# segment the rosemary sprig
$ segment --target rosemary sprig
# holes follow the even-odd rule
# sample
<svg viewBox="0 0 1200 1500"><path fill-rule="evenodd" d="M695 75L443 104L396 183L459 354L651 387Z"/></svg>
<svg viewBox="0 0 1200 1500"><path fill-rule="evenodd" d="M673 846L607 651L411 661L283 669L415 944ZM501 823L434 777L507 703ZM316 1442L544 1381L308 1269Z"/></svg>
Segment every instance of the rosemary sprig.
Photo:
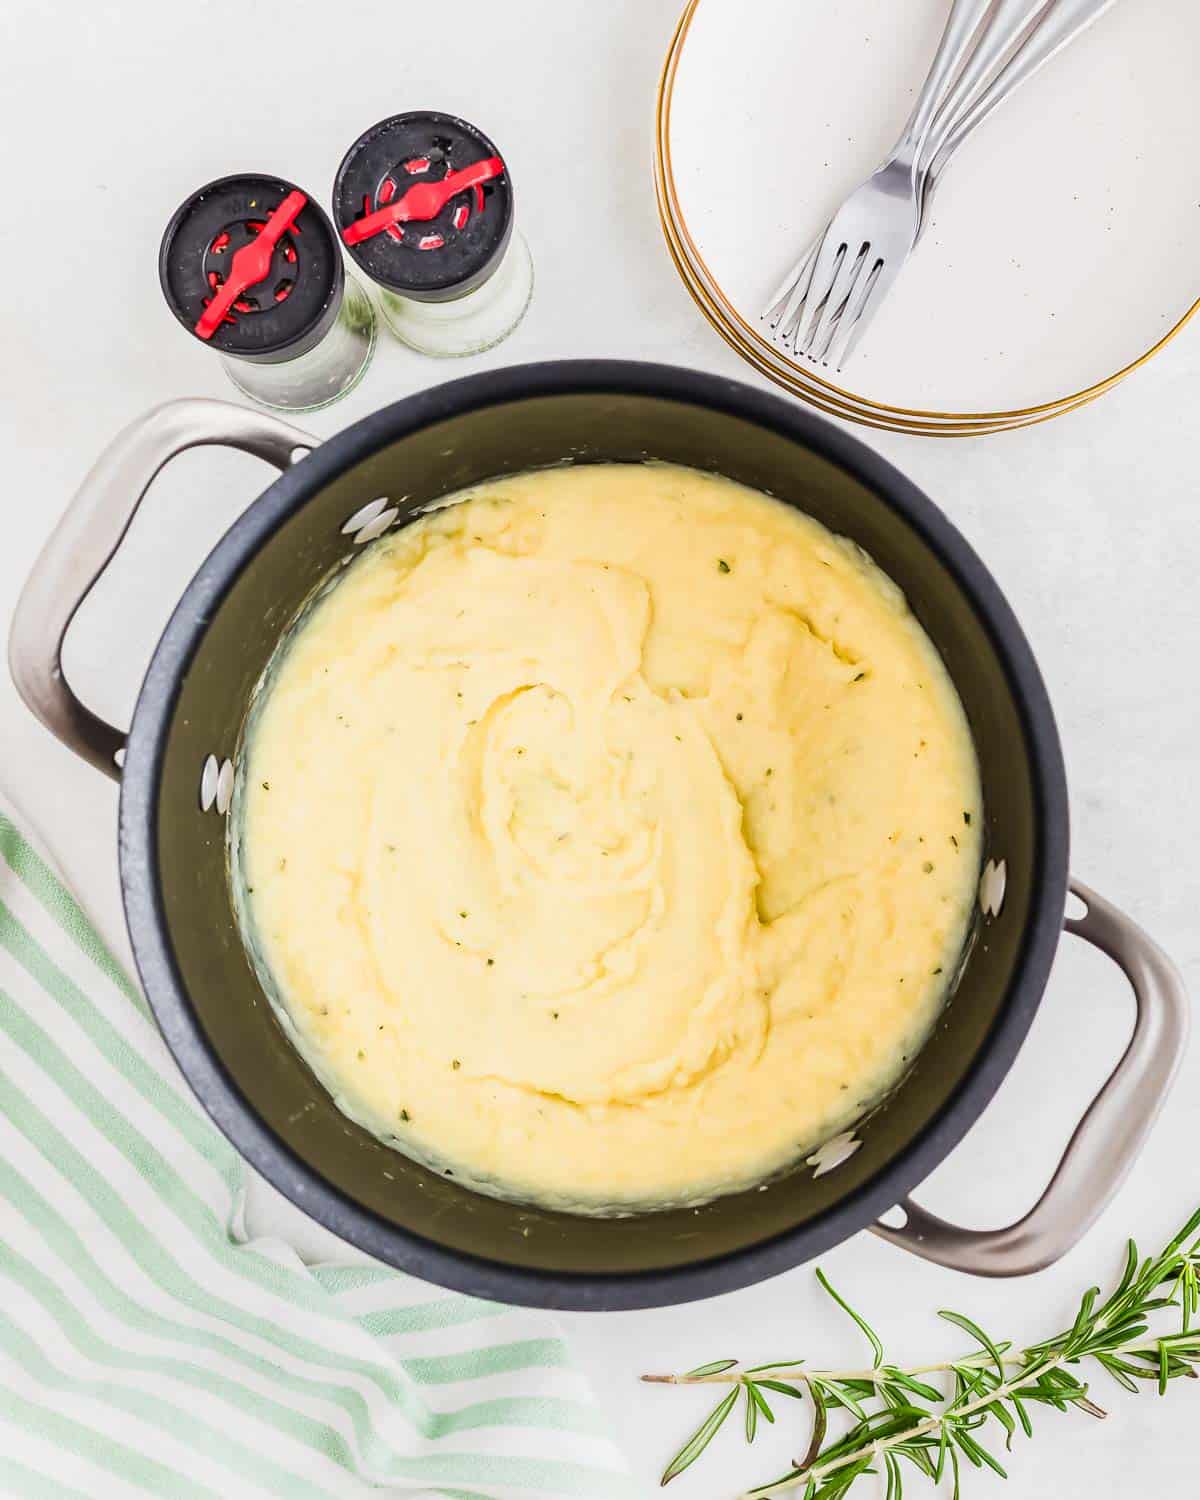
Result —
<svg viewBox="0 0 1200 1500"><path fill-rule="evenodd" d="M1001 1437L1009 1450L1018 1431L1032 1437L1031 1407L1074 1408L1099 1419L1106 1415L1074 1368L1089 1360L1131 1393L1149 1384L1162 1395L1173 1380L1200 1376L1200 1214L1198 1210L1158 1256L1142 1259L1130 1240L1122 1275L1106 1301L1096 1286L1085 1293L1070 1329L1020 1350L992 1338L966 1315L946 1309L939 1315L969 1335L978 1348L957 1359L903 1369L886 1361L884 1345L872 1327L835 1290L819 1269L817 1280L866 1337L873 1358L869 1367L838 1371L812 1368L800 1360L786 1360L745 1368L733 1359L716 1360L680 1375L645 1375L642 1380L673 1384L715 1384L731 1387L666 1467L661 1482L666 1484L696 1461L742 1400L747 1442L754 1442L760 1418L774 1423L773 1397L811 1402L813 1416L807 1450L784 1475L745 1491L739 1500L758 1500L787 1493L797 1500L842 1500L863 1474L883 1474L886 1500L902 1500L905 1480L915 1474L935 1484L950 1473L958 1500L962 1461L1008 1476L988 1443ZM1179 1330L1154 1332L1151 1327L1171 1308L1180 1314ZM840 1435L829 1436L831 1414L842 1414Z"/></svg>

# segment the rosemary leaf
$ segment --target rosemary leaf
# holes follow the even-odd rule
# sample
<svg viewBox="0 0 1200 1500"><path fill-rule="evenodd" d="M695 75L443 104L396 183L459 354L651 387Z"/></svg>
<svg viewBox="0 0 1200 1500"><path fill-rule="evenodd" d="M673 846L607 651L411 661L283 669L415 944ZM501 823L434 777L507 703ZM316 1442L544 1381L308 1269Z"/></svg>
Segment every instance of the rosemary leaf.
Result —
<svg viewBox="0 0 1200 1500"><path fill-rule="evenodd" d="M770 1378L764 1378L754 1383L759 1386L780 1394L789 1396L798 1399L803 1399L803 1391L794 1385L789 1383Z"/></svg>
<svg viewBox="0 0 1200 1500"><path fill-rule="evenodd" d="M940 1317L960 1327L978 1342L991 1357L1000 1379L1004 1380L1004 1366L1000 1352L990 1337L975 1323L963 1314L944 1309L939 1312Z"/></svg>
<svg viewBox="0 0 1200 1500"><path fill-rule="evenodd" d="M747 1497L753 1497L786 1486L790 1485L801 1478L801 1472L798 1468L794 1467L785 1474L775 1479L753 1488L747 1492ZM811 1492L806 1486L805 1497Z"/></svg>
<svg viewBox="0 0 1200 1500"><path fill-rule="evenodd" d="M1013 1438L1016 1428L1016 1422L1001 1400L997 1402L987 1410L1000 1424L1004 1428L1006 1436L1006 1448L1011 1451Z"/></svg>
<svg viewBox="0 0 1200 1500"><path fill-rule="evenodd" d="M747 1381L746 1388L751 1402L756 1405L761 1413L768 1423L774 1423L775 1419L773 1411L755 1382Z"/></svg>
<svg viewBox="0 0 1200 1500"><path fill-rule="evenodd" d="M683 1379L696 1379L702 1377L722 1373L738 1364L736 1359L720 1359L697 1367L684 1373Z"/></svg>
<svg viewBox="0 0 1200 1500"><path fill-rule="evenodd" d="M890 1380L904 1389L929 1401L939 1402L942 1398L938 1390L925 1382L918 1381L907 1373L892 1366L887 1366L884 1371Z"/></svg>
<svg viewBox="0 0 1200 1500"><path fill-rule="evenodd" d="M898 1444L893 1451L899 1456L907 1458L921 1473L925 1477L932 1480L934 1476L932 1461L926 1448L919 1445L919 1441L912 1444Z"/></svg>
<svg viewBox="0 0 1200 1500"><path fill-rule="evenodd" d="M669 1463L663 1473L660 1484L664 1486L693 1464L708 1445L732 1410L738 1399L739 1387L735 1387L722 1399Z"/></svg>
<svg viewBox="0 0 1200 1500"><path fill-rule="evenodd" d="M953 1426L951 1432L951 1438L959 1447L976 1467L988 1466L1002 1478L1007 1478L1007 1472L989 1451L958 1426Z"/></svg>
<svg viewBox="0 0 1200 1500"><path fill-rule="evenodd" d="M1173 1257L1179 1252L1187 1241L1200 1232L1200 1208L1198 1208L1180 1230L1168 1245L1164 1253L1164 1258Z"/></svg>
<svg viewBox="0 0 1200 1500"><path fill-rule="evenodd" d="M826 1437L828 1419L826 1406L819 1391L813 1390L814 1416L809 1448L804 1456L797 1464L797 1473L803 1473L810 1469L821 1451Z"/></svg>
<svg viewBox="0 0 1200 1500"><path fill-rule="evenodd" d="M826 1292L858 1326L870 1343L874 1356L874 1365L877 1369L883 1363L884 1357L883 1347L876 1333L866 1322L835 1290L822 1271L818 1269L815 1275Z"/></svg>
<svg viewBox="0 0 1200 1500"><path fill-rule="evenodd" d="M1069 1342L1074 1343L1084 1334L1091 1321L1095 1303L1101 1294L1099 1287L1092 1287L1085 1294L1082 1300L1077 1318L1069 1336Z"/></svg>
<svg viewBox="0 0 1200 1500"><path fill-rule="evenodd" d="M822 1380L810 1382L810 1387L815 1393L818 1388L822 1391L826 1406L832 1409L846 1408L861 1421L865 1419L867 1413L848 1382L837 1382Z"/></svg>

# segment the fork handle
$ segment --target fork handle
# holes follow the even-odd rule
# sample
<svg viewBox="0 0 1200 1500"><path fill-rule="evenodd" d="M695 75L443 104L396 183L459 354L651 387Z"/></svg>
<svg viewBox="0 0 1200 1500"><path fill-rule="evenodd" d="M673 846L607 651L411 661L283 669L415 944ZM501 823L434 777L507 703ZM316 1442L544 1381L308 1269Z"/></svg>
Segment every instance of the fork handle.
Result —
<svg viewBox="0 0 1200 1500"><path fill-rule="evenodd" d="M931 184L941 172L962 143L1011 93L1108 10L1116 0L1050 0L1021 46L985 87L956 112L951 112L951 99L932 127L925 154Z"/></svg>
<svg viewBox="0 0 1200 1500"><path fill-rule="evenodd" d="M912 112L902 132L895 154L906 154L915 166L927 133L942 105L946 92L974 41L993 0L954 0L948 19L932 63L920 90Z"/></svg>
<svg viewBox="0 0 1200 1500"><path fill-rule="evenodd" d="M1033 23L1054 7L1055 0L993 0L989 14L977 32L974 45L958 76L948 90L927 134L922 159L925 164L932 161L940 144L957 121L975 104L994 77L998 75L1006 58L1023 38L1027 37Z"/></svg>

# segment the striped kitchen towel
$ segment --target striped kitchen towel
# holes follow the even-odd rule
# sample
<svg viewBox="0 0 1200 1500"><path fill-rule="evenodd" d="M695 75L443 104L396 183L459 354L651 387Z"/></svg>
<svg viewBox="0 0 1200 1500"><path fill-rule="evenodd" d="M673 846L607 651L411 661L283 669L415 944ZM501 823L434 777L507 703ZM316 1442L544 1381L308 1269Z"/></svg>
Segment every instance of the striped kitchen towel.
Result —
<svg viewBox="0 0 1200 1500"><path fill-rule="evenodd" d="M276 1500L379 1495L483 1497L627 1497L631 1481L550 1318L450 1294L375 1264L307 1265L282 1241L248 1240L242 1219L246 1167L190 1097L137 990L112 958L36 843L0 803L0 1494L50 1500Z"/></svg>

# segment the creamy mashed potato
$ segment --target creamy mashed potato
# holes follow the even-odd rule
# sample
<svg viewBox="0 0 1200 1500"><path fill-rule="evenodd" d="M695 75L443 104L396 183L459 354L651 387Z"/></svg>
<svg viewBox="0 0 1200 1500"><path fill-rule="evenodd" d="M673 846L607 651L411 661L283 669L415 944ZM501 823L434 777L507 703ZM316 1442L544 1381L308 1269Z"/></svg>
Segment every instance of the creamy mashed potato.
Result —
<svg viewBox="0 0 1200 1500"><path fill-rule="evenodd" d="M764 1178L848 1124L898 1079L936 1017L967 932L979 868L980 788L966 717L939 657L897 589L858 548L786 506L724 479L677 467L610 464L549 470L492 482L374 544L311 611L268 674L242 754L238 862L251 938L304 1053L347 1111L412 1154L490 1190L586 1209L701 1198Z"/></svg>

